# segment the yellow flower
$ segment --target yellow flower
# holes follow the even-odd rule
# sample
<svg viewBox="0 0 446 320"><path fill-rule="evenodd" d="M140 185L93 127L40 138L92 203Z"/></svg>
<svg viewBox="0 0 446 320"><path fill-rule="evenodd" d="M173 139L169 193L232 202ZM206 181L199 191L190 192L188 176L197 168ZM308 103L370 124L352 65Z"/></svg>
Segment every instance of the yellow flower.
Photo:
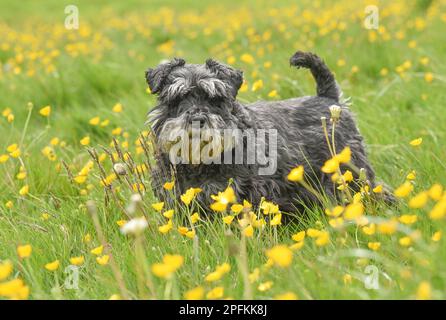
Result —
<svg viewBox="0 0 446 320"><path fill-rule="evenodd" d="M382 193L383 191L383 186L381 185L377 185L376 187L371 190L375 193Z"/></svg>
<svg viewBox="0 0 446 320"><path fill-rule="evenodd" d="M48 117L50 115L51 111L51 107L50 106L46 106L42 108L39 111L40 115L45 116L43 117Z"/></svg>
<svg viewBox="0 0 446 320"><path fill-rule="evenodd" d="M219 299L223 297L224 293L224 288L220 286L221 287L216 287L212 289L207 293L206 298L212 300Z"/></svg>
<svg viewBox="0 0 446 320"><path fill-rule="evenodd" d="M307 236L311 237L309 238L314 238L318 237L321 233L321 231L317 229L312 228L308 228L306 232Z"/></svg>
<svg viewBox="0 0 446 320"><path fill-rule="evenodd" d="M297 242L293 244L290 246L288 247L292 250L300 250L304 245L305 241L303 240L298 242Z"/></svg>
<svg viewBox="0 0 446 320"><path fill-rule="evenodd" d="M91 242L91 236L88 232L83 238L83 242L86 243L87 243Z"/></svg>
<svg viewBox="0 0 446 320"><path fill-rule="evenodd" d="M105 127L109 125L110 121L109 119L105 119L107 120L103 120L100 124L101 127Z"/></svg>
<svg viewBox="0 0 446 320"><path fill-rule="evenodd" d="M86 136L80 140L80 144L83 146L88 146L90 143L90 137L88 136Z"/></svg>
<svg viewBox="0 0 446 320"><path fill-rule="evenodd" d="M127 222L127 220L119 220L117 222L116 220L116 224L120 227L123 227Z"/></svg>
<svg viewBox="0 0 446 320"><path fill-rule="evenodd" d="M210 207L213 211L219 212L223 212L226 211L227 206L228 205L220 202L215 202L211 204Z"/></svg>
<svg viewBox="0 0 446 320"><path fill-rule="evenodd" d="M327 215L331 217L339 217L344 210L345 209L341 206L337 206L332 209L325 209L326 216Z"/></svg>
<svg viewBox="0 0 446 320"><path fill-rule="evenodd" d="M184 293L184 299L187 300L200 300L203 298L204 294L204 288L200 286L197 287L192 289Z"/></svg>
<svg viewBox="0 0 446 320"><path fill-rule="evenodd" d="M380 250L379 249L381 245L381 243L379 242L369 242L368 244L368 248L374 251Z"/></svg>
<svg viewBox="0 0 446 320"><path fill-rule="evenodd" d="M0 163L4 163L9 159L9 155L5 154L1 154L3 155L0 155Z"/></svg>
<svg viewBox="0 0 446 320"><path fill-rule="evenodd" d="M45 269L47 269L49 271L54 271L58 269L60 264L59 260L55 260L55 261L48 263L45 265Z"/></svg>
<svg viewBox="0 0 446 320"><path fill-rule="evenodd" d="M79 256L77 257L71 257L69 260L72 265L74 265L79 266L83 264L85 260L84 256Z"/></svg>
<svg viewBox="0 0 446 320"><path fill-rule="evenodd" d="M162 211L160 210L162 210L164 206L164 202L160 202L152 204L152 208L157 211L160 212Z"/></svg>
<svg viewBox="0 0 446 320"><path fill-rule="evenodd" d="M11 153L17 150L18 150L18 145L14 143L14 144L9 145L6 150L7 150L7 152Z"/></svg>
<svg viewBox="0 0 446 320"><path fill-rule="evenodd" d="M167 278L171 277L172 274L182 266L184 262L184 258L180 255L174 254L176 255L167 254L163 256L163 260L162 263L156 263L152 265L152 272L158 277L163 278Z"/></svg>
<svg viewBox="0 0 446 320"><path fill-rule="evenodd" d="M428 192L429 196L432 200L438 201L441 199L443 192L443 187L439 184L436 184L432 185Z"/></svg>
<svg viewBox="0 0 446 320"><path fill-rule="evenodd" d="M6 207L6 208L10 209L13 208L14 205L12 201L8 200L10 201L7 201L5 205Z"/></svg>
<svg viewBox="0 0 446 320"><path fill-rule="evenodd" d="M13 270L13 266L11 261L7 260L0 263L0 281L2 281L6 279L12 272Z"/></svg>
<svg viewBox="0 0 446 320"><path fill-rule="evenodd" d="M272 214L276 214L280 212L279 210L279 206L278 205L268 201L262 201L260 207L263 211L263 214L267 215Z"/></svg>
<svg viewBox="0 0 446 320"><path fill-rule="evenodd" d="M234 190L233 191L232 187L227 187L224 192L219 192L218 195L211 195L211 198L215 201L224 205L228 205L230 203L234 203L236 200L236 198Z"/></svg>
<svg viewBox="0 0 446 320"><path fill-rule="evenodd" d="M407 181L400 186L394 191L395 196L399 197L400 198L404 198L408 196L409 194L413 189L413 185L408 181Z"/></svg>
<svg viewBox="0 0 446 320"><path fill-rule="evenodd" d="M268 93L268 97L273 98L277 96L278 94L277 95L277 90L273 90Z"/></svg>
<svg viewBox="0 0 446 320"><path fill-rule="evenodd" d="M79 175L75 177L74 180L77 184L84 184L86 182L87 178L87 176L85 175Z"/></svg>
<svg viewBox="0 0 446 320"><path fill-rule="evenodd" d="M241 55L240 60L246 63L250 64L254 63L254 59L253 56L247 53Z"/></svg>
<svg viewBox="0 0 446 320"><path fill-rule="evenodd" d="M364 206L361 204L363 203L354 203L349 205L345 208L344 217L347 220L354 220L362 216L364 212Z"/></svg>
<svg viewBox="0 0 446 320"><path fill-rule="evenodd" d="M293 235L292 236L292 240L296 241L297 242L303 241L305 237L305 231L301 231Z"/></svg>
<svg viewBox="0 0 446 320"><path fill-rule="evenodd" d="M90 251L93 255L97 255L98 256L102 254L104 248L103 245L101 245L95 248Z"/></svg>
<svg viewBox="0 0 446 320"><path fill-rule="evenodd" d="M168 223L158 227L159 232L162 232L160 233L165 234L169 232L172 228L172 221L170 220L169 219Z"/></svg>
<svg viewBox="0 0 446 320"><path fill-rule="evenodd" d="M188 206L199 192L201 192L201 189L199 188L189 188L184 194L180 196L182 202L187 206Z"/></svg>
<svg viewBox="0 0 446 320"><path fill-rule="evenodd" d="M215 271L214 271L210 273L205 277L205 281L210 282L214 282L220 280L224 275L228 273L231 269L230 265L228 263L224 263L224 264L217 266Z"/></svg>
<svg viewBox="0 0 446 320"><path fill-rule="evenodd" d="M335 159L340 163L349 163L351 160L351 151L350 147L346 146L340 153L335 156Z"/></svg>
<svg viewBox="0 0 446 320"><path fill-rule="evenodd" d="M285 292L285 293L277 295L273 298L276 300L298 300L298 299L297 295L292 292Z"/></svg>
<svg viewBox="0 0 446 320"><path fill-rule="evenodd" d="M112 135L117 136L119 136L122 132L122 128L118 127L116 128L111 131Z"/></svg>
<svg viewBox="0 0 446 320"><path fill-rule="evenodd" d="M57 137L55 137L50 140L50 144L53 146L55 146L59 145L60 141L61 140Z"/></svg>
<svg viewBox="0 0 446 320"><path fill-rule="evenodd" d="M194 238L196 234L195 230L191 230L189 231L185 234L186 236L187 237L191 239L192 239Z"/></svg>
<svg viewBox="0 0 446 320"><path fill-rule="evenodd" d="M273 282L272 281L268 281L263 283L262 284L261 282L257 288L258 290L262 292L267 291L273 286Z"/></svg>
<svg viewBox="0 0 446 320"><path fill-rule="evenodd" d="M424 281L420 283L417 290L416 297L417 300L429 300L432 298L431 287L430 283L426 281Z"/></svg>
<svg viewBox="0 0 446 320"><path fill-rule="evenodd" d="M416 179L416 171L414 170L412 170L406 177L407 180L411 180L411 181Z"/></svg>
<svg viewBox="0 0 446 320"><path fill-rule="evenodd" d="M188 228L186 227L178 227L178 232L182 235L186 235L187 231L188 233Z"/></svg>
<svg viewBox="0 0 446 320"><path fill-rule="evenodd" d="M344 219L341 217L337 217L339 218L334 218L329 220L329 223L331 227L336 228L341 228L344 224Z"/></svg>
<svg viewBox="0 0 446 320"><path fill-rule="evenodd" d="M440 231L436 231L432 236L432 241L436 242L440 241L442 236L442 232Z"/></svg>
<svg viewBox="0 0 446 320"><path fill-rule="evenodd" d="M232 222L234 218L234 216L225 216L222 218L224 223L228 225L230 225Z"/></svg>
<svg viewBox="0 0 446 320"><path fill-rule="evenodd" d="M436 203L432 209L429 213L429 217L434 220L438 220L443 218L446 214L446 199L443 199Z"/></svg>
<svg viewBox="0 0 446 320"><path fill-rule="evenodd" d="M12 158L16 158L20 157L21 153L21 150L20 149L16 149L16 150L12 152L9 154Z"/></svg>
<svg viewBox="0 0 446 320"><path fill-rule="evenodd" d="M173 181L169 182L165 182L163 186L164 189L167 190L172 190L175 184L175 182Z"/></svg>
<svg viewBox="0 0 446 320"><path fill-rule="evenodd" d="M96 260L98 264L103 266L108 264L110 256L108 255L104 255L96 257Z"/></svg>
<svg viewBox="0 0 446 320"><path fill-rule="evenodd" d="M260 276L260 270L259 268L255 268L252 273L249 274L248 277L250 283L254 283L254 282L258 281L258 280Z"/></svg>
<svg viewBox="0 0 446 320"><path fill-rule="evenodd" d="M2 296L15 300L23 300L28 298L29 294L29 287L25 286L22 280L20 279L15 279L2 283L0 283L0 296Z"/></svg>
<svg viewBox="0 0 446 320"><path fill-rule="evenodd" d="M304 167L301 165L291 170L291 172L287 175L288 180L295 182L300 182L303 180L304 172Z"/></svg>
<svg viewBox="0 0 446 320"><path fill-rule="evenodd" d="M29 192L29 187L30 186L26 185L24 186L19 190L19 194L22 196L26 196Z"/></svg>
<svg viewBox="0 0 446 320"><path fill-rule="evenodd" d="M263 86L263 80L259 79L260 80L255 81L252 86L252 91L254 92L262 88Z"/></svg>
<svg viewBox="0 0 446 320"><path fill-rule="evenodd" d="M412 239L408 236L406 236L399 239L399 244L402 246L406 247L411 245L412 243Z"/></svg>
<svg viewBox="0 0 446 320"><path fill-rule="evenodd" d="M344 274L343 278L343 282L346 286L347 285L352 283L352 276L349 274Z"/></svg>
<svg viewBox="0 0 446 320"><path fill-rule="evenodd" d="M92 125L96 126L97 125L100 123L100 118L98 117L93 117L95 118L92 118L89 120L89 124Z"/></svg>
<svg viewBox="0 0 446 320"><path fill-rule="evenodd" d="M243 231L243 234L247 237L249 238L253 236L254 232L254 230L252 226L253 225L251 225L247 226Z"/></svg>
<svg viewBox="0 0 446 320"><path fill-rule="evenodd" d="M351 171L348 170L347 169L343 175L343 178L345 182L349 182L353 181L353 175Z"/></svg>
<svg viewBox="0 0 446 320"><path fill-rule="evenodd" d="M385 221L378 224L378 230L381 234L385 234L389 235L395 233L397 229L398 225L398 223L397 221L392 219L392 220Z"/></svg>
<svg viewBox="0 0 446 320"><path fill-rule="evenodd" d="M196 213L192 214L190 218L191 218L191 223L193 224L197 223L200 219L200 216L198 212L194 212Z"/></svg>
<svg viewBox="0 0 446 320"><path fill-rule="evenodd" d="M410 145L414 147L416 147L422 144L423 140L421 137L410 141Z"/></svg>
<svg viewBox="0 0 446 320"><path fill-rule="evenodd" d="M271 226L280 225L281 225L282 214L281 213L277 213L271 220L270 223Z"/></svg>
<svg viewBox="0 0 446 320"><path fill-rule="evenodd" d="M235 214L239 214L244 208L244 206L240 204L233 204L231 207L231 211L235 213Z"/></svg>
<svg viewBox="0 0 446 320"><path fill-rule="evenodd" d="M431 83L433 81L434 77L433 73L429 72L426 72L424 75L424 79L427 83Z"/></svg>
<svg viewBox="0 0 446 320"><path fill-rule="evenodd" d="M118 294L114 294L110 296L109 299L110 300L122 300L121 296Z"/></svg>
<svg viewBox="0 0 446 320"><path fill-rule="evenodd" d="M415 215L410 215L404 214L406 215L403 215L398 218L399 222L404 223L402 224L407 224L407 225L415 223L417 220L417 216Z"/></svg>
<svg viewBox="0 0 446 320"><path fill-rule="evenodd" d="M293 254L292 252L287 246L283 245L277 245L272 248L266 251L266 256L270 259L277 265L283 268L288 267L291 265L293 258Z"/></svg>
<svg viewBox="0 0 446 320"><path fill-rule="evenodd" d="M315 244L318 246L324 246L328 244L330 239L330 236L328 232L326 231L322 231L316 239Z"/></svg>
<svg viewBox="0 0 446 320"><path fill-rule="evenodd" d="M243 207L247 210L248 210L252 208L252 204L248 201L247 200L243 200Z"/></svg>
<svg viewBox="0 0 446 320"><path fill-rule="evenodd" d="M2 112L2 116L5 117L7 117L10 113L11 115L12 111L11 108L5 108Z"/></svg>
<svg viewBox="0 0 446 320"><path fill-rule="evenodd" d="M123 107L121 103L117 103L113 106L112 110L113 112L118 113L122 112L123 111Z"/></svg>
<svg viewBox="0 0 446 320"><path fill-rule="evenodd" d="M172 218L174 214L174 210L172 209L170 210L168 210L163 213L163 216L169 219L171 219Z"/></svg>
<svg viewBox="0 0 446 320"><path fill-rule="evenodd" d="M322 168L321 167L322 172L327 173L333 173L337 171L339 167L339 163L337 159L333 158L328 160L327 160Z"/></svg>

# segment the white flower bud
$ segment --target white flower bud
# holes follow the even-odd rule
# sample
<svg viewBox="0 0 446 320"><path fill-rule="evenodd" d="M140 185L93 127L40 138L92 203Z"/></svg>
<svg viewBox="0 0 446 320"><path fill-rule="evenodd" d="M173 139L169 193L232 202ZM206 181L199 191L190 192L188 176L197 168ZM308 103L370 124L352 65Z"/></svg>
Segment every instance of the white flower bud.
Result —
<svg viewBox="0 0 446 320"><path fill-rule="evenodd" d="M140 194L138 193L134 193L136 194L132 194L130 198L130 200L131 202L137 204L135 203L139 203L142 202L142 198Z"/></svg>
<svg viewBox="0 0 446 320"><path fill-rule="evenodd" d="M340 106L336 105L331 105L329 108L331 115L331 119L332 121L336 121L339 120L340 116L342 110Z"/></svg>
<svg viewBox="0 0 446 320"><path fill-rule="evenodd" d="M113 167L115 172L119 175L126 175L126 165L122 163L115 163Z"/></svg>
<svg viewBox="0 0 446 320"><path fill-rule="evenodd" d="M134 218L129 221L120 228L121 233L125 235L129 234L134 235L138 235L142 233L148 226L148 223L145 217L137 217L139 218Z"/></svg>

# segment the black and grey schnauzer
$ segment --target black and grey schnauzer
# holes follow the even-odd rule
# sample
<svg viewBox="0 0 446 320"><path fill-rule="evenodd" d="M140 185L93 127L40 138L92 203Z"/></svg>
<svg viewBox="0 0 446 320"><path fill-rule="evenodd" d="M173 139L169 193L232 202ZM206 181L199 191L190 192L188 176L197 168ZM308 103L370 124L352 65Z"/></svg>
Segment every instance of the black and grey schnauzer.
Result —
<svg viewBox="0 0 446 320"><path fill-rule="evenodd" d="M341 92L332 73L321 59L313 53L297 52L290 58L290 64L298 68L309 68L317 83L317 95L295 98L279 101L259 101L245 105L235 99L243 81L242 72L212 59L207 60L204 65L194 64L186 64L184 59L177 58L146 71L146 78L152 93L158 95L158 105L149 112L149 122L160 150L156 160L158 169L154 183L154 191L162 200L167 200L163 193L162 183L175 179L175 191L178 196L191 187L199 187L203 189L198 199L206 208L212 200L210 196L226 189L229 180L239 201L245 199L255 204L259 203L262 197L279 205L280 209L285 212L294 212L303 206L320 205L320 199L299 184L287 180L287 176L292 169L299 165L303 165L305 169L305 177L312 187L333 199L339 196L336 186L331 179L331 175L322 172L321 168L331 156L321 123L321 116L330 119L330 106L337 105L342 109L335 133L336 153L340 152L344 147L349 146L352 152L351 163L358 168L363 168L371 187L375 187L375 174L367 158L362 137L359 132L351 112L340 100ZM165 141L173 130L189 128L194 121L198 121L202 126L219 130L228 128L246 130L273 129L277 130L277 170L271 175L258 175L259 165L245 162L237 164L198 163L198 164L171 163L168 153L171 141ZM262 142L268 144L269 139L265 138ZM221 156L229 150L222 149ZM359 177L353 174L356 181ZM243 144L249 143L244 139Z"/></svg>

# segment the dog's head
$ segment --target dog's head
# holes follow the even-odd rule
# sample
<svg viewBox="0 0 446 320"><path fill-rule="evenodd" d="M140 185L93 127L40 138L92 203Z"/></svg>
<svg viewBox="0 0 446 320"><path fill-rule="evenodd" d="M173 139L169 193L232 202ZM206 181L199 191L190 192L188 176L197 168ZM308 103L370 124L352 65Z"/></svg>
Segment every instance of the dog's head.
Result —
<svg viewBox="0 0 446 320"><path fill-rule="evenodd" d="M210 129L220 131L224 129L243 129L250 126L248 118L243 106L236 101L236 95L243 81L243 76L242 72L231 67L211 59L207 60L205 64L186 64L183 59L176 58L168 62L163 63L155 68L146 70L146 79L152 93L158 95L158 104L149 114L149 121L161 147L167 151L175 140L179 130L191 132L193 125L197 126L204 130Z"/></svg>

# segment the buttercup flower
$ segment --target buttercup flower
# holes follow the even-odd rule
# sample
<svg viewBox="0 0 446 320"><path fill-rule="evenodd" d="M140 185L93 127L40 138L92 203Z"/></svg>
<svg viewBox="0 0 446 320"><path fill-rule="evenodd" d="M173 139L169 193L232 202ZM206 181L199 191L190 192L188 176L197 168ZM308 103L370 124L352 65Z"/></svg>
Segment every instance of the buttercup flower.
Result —
<svg viewBox="0 0 446 320"><path fill-rule="evenodd" d="M283 268L288 267L291 265L293 259L293 255L291 250L286 246L282 245L278 245L266 251L266 254L268 258L272 259L275 264Z"/></svg>
<svg viewBox="0 0 446 320"><path fill-rule="evenodd" d="M55 261L48 263L45 265L45 269L47 269L49 271L54 271L58 269L60 264L59 260L55 260Z"/></svg>
<svg viewBox="0 0 446 320"><path fill-rule="evenodd" d="M304 172L304 168L303 166L299 166L291 170L291 172L287 175L288 180L295 182L299 182L303 180Z"/></svg>
<svg viewBox="0 0 446 320"><path fill-rule="evenodd" d="M48 117L50 115L51 111L51 107L50 106L46 106L44 107L39 110L39 114L45 117Z"/></svg>
<svg viewBox="0 0 446 320"><path fill-rule="evenodd" d="M184 298L187 300L199 300L203 299L205 291L203 287L199 286L195 288L188 291L184 293Z"/></svg>
<svg viewBox="0 0 446 320"><path fill-rule="evenodd" d="M17 253L19 257L23 259L23 258L27 258L31 255L32 251L32 246L28 244L26 245L19 245L17 248Z"/></svg>

